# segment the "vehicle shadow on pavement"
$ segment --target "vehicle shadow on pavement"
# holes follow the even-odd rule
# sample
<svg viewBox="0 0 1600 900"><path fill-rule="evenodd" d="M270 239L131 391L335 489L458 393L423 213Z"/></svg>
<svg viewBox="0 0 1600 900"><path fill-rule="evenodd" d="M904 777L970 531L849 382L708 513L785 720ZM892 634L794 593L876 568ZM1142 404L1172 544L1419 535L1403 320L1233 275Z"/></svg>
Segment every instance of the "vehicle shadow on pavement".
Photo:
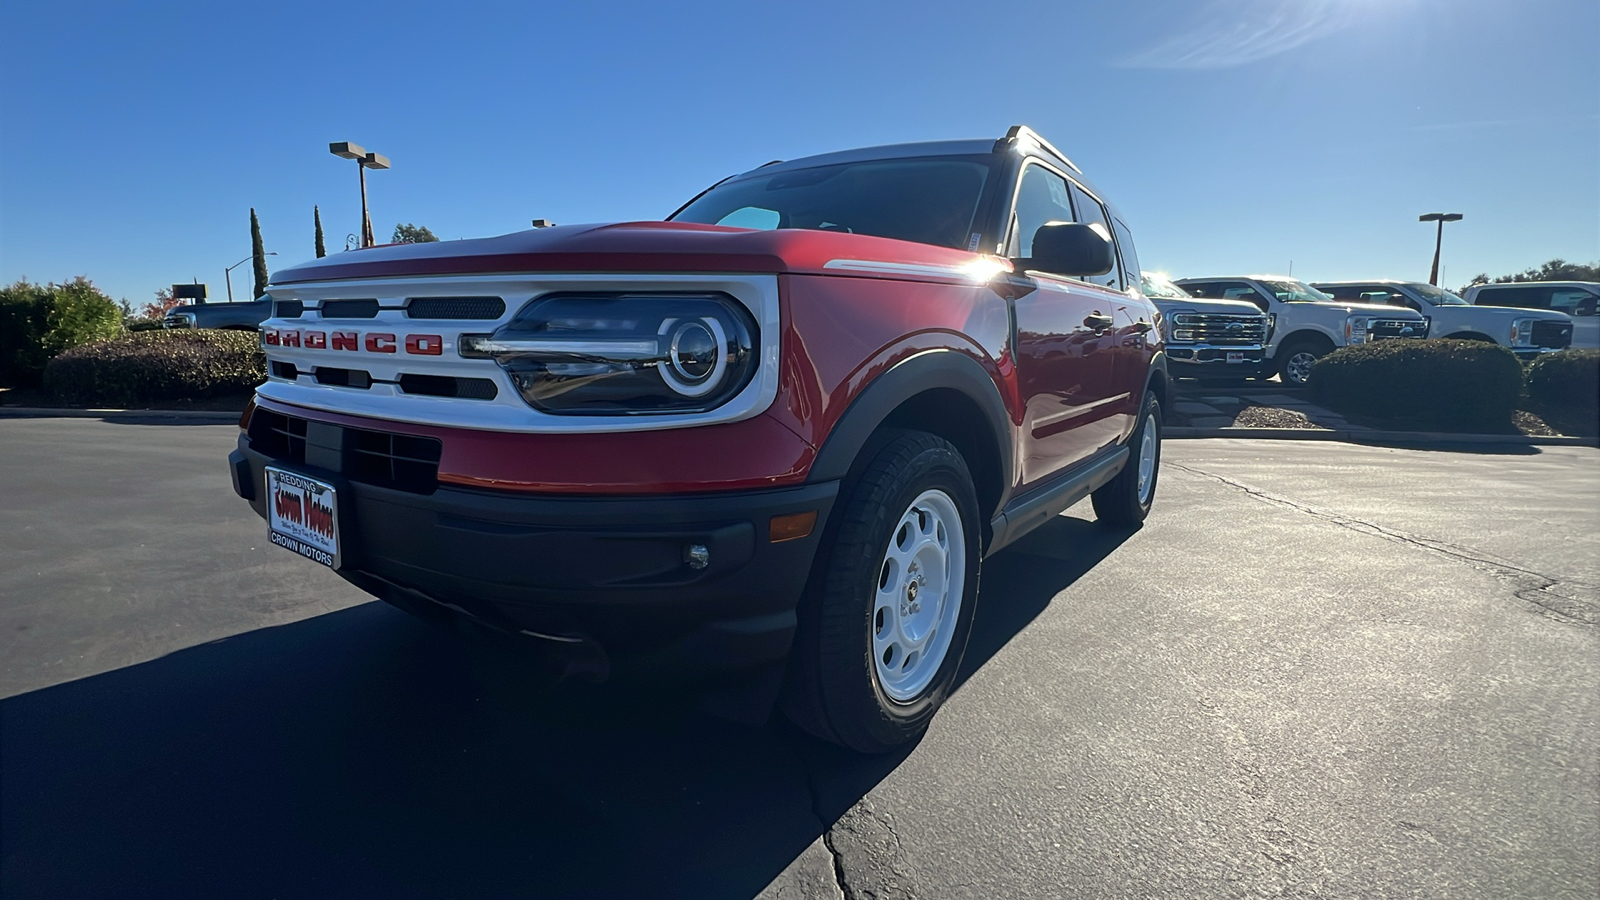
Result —
<svg viewBox="0 0 1600 900"><path fill-rule="evenodd" d="M439 631L375 602L190 648L152 661L0 701L0 894L8 898L133 896L188 897L753 897L906 756L859 757L813 741L778 719L759 729L704 718L673 697L551 685L524 661ZM988 565L964 678L969 677L1064 589L1124 540L1075 519L1060 519L1029 538L1053 556L1007 551Z"/></svg>

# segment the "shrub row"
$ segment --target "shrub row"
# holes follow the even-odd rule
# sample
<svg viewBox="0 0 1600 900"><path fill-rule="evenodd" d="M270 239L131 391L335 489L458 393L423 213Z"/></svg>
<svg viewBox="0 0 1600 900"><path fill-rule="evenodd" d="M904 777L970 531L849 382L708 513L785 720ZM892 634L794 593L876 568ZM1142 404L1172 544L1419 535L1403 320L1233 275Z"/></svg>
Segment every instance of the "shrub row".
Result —
<svg viewBox="0 0 1600 900"><path fill-rule="evenodd" d="M1462 431L1504 432L1512 430L1511 417L1523 388L1523 368L1513 352L1496 344L1464 340L1432 339L1384 341L1341 348L1317 361L1309 382L1318 399L1341 414L1405 421L1411 428Z"/></svg>
<svg viewBox="0 0 1600 900"><path fill-rule="evenodd" d="M44 387L63 403L90 406L127 406L143 403L198 399L247 393L266 379L265 358L256 333L216 330L134 332L115 339L88 344L66 351L50 361L44 372Z"/></svg>
<svg viewBox="0 0 1600 900"><path fill-rule="evenodd" d="M1578 349L1539 356L1528 368L1526 375L1527 393L1535 403L1589 417L1600 416L1600 349Z"/></svg>
<svg viewBox="0 0 1600 900"><path fill-rule="evenodd" d="M113 338L121 332L121 312L113 301L82 276L65 284L35 284L22 280L0 289L0 386L37 386L49 359L66 350L93 341Z"/></svg>

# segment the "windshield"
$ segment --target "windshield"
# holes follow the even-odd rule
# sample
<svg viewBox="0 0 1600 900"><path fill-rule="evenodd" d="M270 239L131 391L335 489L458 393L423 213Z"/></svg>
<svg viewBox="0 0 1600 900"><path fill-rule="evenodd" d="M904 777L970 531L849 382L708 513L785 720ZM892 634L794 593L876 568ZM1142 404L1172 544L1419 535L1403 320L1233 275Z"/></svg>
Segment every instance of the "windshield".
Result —
<svg viewBox="0 0 1600 900"><path fill-rule="evenodd" d="M1177 300L1186 299L1192 299L1190 295L1164 275L1159 273L1143 272L1141 276L1141 288L1146 297Z"/></svg>
<svg viewBox="0 0 1600 900"><path fill-rule="evenodd" d="M678 221L769 230L781 228L813 229L872 235L967 250L977 247L974 221L993 163L986 157L939 157L863 161L766 174L757 173L713 187L671 218Z"/></svg>
<svg viewBox="0 0 1600 900"><path fill-rule="evenodd" d="M1277 280L1261 280L1260 283L1275 294L1278 300L1282 302L1315 302L1322 303L1337 302L1333 297L1299 281Z"/></svg>
<svg viewBox="0 0 1600 900"><path fill-rule="evenodd" d="M1407 286L1429 303L1435 305L1470 305L1465 300L1454 293L1429 284L1414 283Z"/></svg>

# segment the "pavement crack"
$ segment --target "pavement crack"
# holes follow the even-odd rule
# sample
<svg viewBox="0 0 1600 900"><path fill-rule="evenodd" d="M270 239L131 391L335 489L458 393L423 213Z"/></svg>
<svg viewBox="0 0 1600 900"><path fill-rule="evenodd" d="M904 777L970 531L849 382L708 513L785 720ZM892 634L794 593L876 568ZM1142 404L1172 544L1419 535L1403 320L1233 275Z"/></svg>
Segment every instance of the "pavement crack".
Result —
<svg viewBox="0 0 1600 900"><path fill-rule="evenodd" d="M1298 511L1347 529L1444 556L1514 584L1513 596L1528 604L1545 617L1567 624L1592 626L1600 623L1600 588L1580 582L1555 578L1456 544L1409 533L1277 495L1227 477L1168 460L1162 464L1191 474L1217 481L1262 502Z"/></svg>

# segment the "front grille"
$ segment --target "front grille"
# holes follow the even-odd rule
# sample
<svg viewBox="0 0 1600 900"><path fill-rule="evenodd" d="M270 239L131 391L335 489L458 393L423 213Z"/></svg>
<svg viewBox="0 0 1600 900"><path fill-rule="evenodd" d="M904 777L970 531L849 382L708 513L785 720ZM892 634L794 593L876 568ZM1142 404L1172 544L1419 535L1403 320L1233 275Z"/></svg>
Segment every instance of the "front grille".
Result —
<svg viewBox="0 0 1600 900"><path fill-rule="evenodd" d="M1194 342L1218 345L1254 345L1266 342L1267 322L1263 316L1202 313L1178 314L1174 320L1175 328L1193 331Z"/></svg>
<svg viewBox="0 0 1600 900"><path fill-rule="evenodd" d="M1404 319L1376 319L1371 322L1368 332L1370 339L1377 340L1396 338L1425 338L1427 330L1426 323L1414 320Z"/></svg>
<svg viewBox="0 0 1600 900"><path fill-rule="evenodd" d="M273 306L274 316L278 318L298 318L304 313L304 304L300 301L276 301Z"/></svg>
<svg viewBox="0 0 1600 900"><path fill-rule="evenodd" d="M313 371L315 379L319 384L364 389L370 388L372 379L367 371L343 368L316 366Z"/></svg>
<svg viewBox="0 0 1600 900"><path fill-rule="evenodd" d="M1534 321L1531 334L1533 346L1540 348L1549 348L1560 349L1569 347L1572 339L1572 324L1556 321Z"/></svg>
<svg viewBox="0 0 1600 900"><path fill-rule="evenodd" d="M271 361L271 376L289 380L294 380L298 378L299 373L298 368L293 362Z"/></svg>
<svg viewBox="0 0 1600 900"><path fill-rule="evenodd" d="M320 316L325 319L348 319L373 318L377 316L379 311L379 302L375 299L361 299L357 300L338 300L322 301L320 308Z"/></svg>
<svg viewBox="0 0 1600 900"><path fill-rule="evenodd" d="M414 374L402 374L399 379L400 390L407 394L466 399L491 400L497 396L498 390L494 381L488 379Z"/></svg>
<svg viewBox="0 0 1600 900"><path fill-rule="evenodd" d="M320 448L325 440L338 444L339 473L352 481L421 494L431 494L437 487L437 474L443 443L435 438L397 434L318 423ZM251 416L248 434L251 448L275 461L303 464L306 460L308 420L257 408Z"/></svg>
<svg viewBox="0 0 1600 900"><path fill-rule="evenodd" d="M412 298L407 302L406 312L407 318L420 319L493 320L502 316L506 308L504 301L497 297L431 297L427 298Z"/></svg>
<svg viewBox="0 0 1600 900"><path fill-rule="evenodd" d="M437 472L443 444L437 439L345 428L346 445L343 457L344 474L352 480L422 494L432 493L437 486Z"/></svg>

